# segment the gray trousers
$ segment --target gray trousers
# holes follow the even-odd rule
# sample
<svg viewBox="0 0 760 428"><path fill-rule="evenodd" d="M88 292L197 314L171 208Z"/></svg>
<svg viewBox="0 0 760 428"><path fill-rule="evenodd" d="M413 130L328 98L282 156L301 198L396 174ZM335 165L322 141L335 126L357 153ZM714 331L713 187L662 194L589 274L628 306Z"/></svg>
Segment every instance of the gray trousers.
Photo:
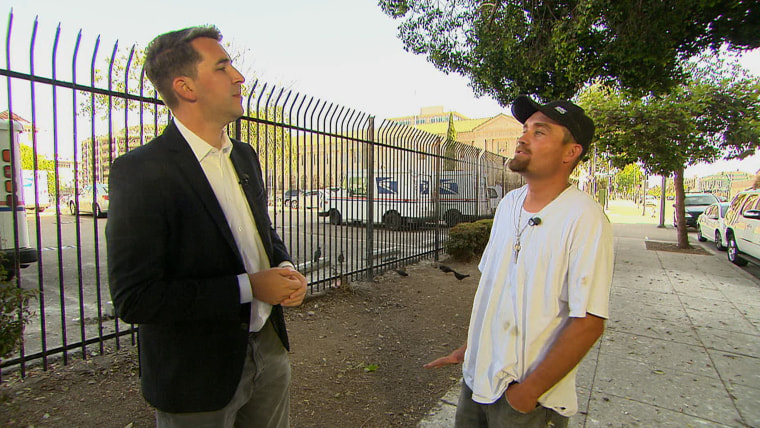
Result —
<svg viewBox="0 0 760 428"><path fill-rule="evenodd" d="M245 427L268 428L289 428L289 391L291 372L288 355L269 320L261 331L250 335L247 354L240 382L232 399L225 407L217 411L194 413L167 413L156 410L156 422L158 428L241 428Z"/></svg>
<svg viewBox="0 0 760 428"><path fill-rule="evenodd" d="M472 392L463 380L455 420L455 427L460 428L561 428L567 428L569 418L561 415L553 410L540 406L529 413L523 414L512 408L506 398L506 393L493 404L480 404L472 400Z"/></svg>

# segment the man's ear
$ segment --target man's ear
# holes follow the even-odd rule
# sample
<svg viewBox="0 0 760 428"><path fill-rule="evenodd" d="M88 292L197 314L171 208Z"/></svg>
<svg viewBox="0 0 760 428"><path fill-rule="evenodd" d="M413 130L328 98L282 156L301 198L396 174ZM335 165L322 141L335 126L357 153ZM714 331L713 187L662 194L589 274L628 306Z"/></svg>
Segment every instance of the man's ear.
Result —
<svg viewBox="0 0 760 428"><path fill-rule="evenodd" d="M174 79L172 83L172 87L178 98L183 100L192 102L196 100L197 96L195 91L194 82L189 78L185 76L179 76Z"/></svg>
<svg viewBox="0 0 760 428"><path fill-rule="evenodd" d="M565 155L563 161L565 163L574 163L577 157L579 159L583 151L583 147L577 143L573 143L568 145L569 146L565 152Z"/></svg>

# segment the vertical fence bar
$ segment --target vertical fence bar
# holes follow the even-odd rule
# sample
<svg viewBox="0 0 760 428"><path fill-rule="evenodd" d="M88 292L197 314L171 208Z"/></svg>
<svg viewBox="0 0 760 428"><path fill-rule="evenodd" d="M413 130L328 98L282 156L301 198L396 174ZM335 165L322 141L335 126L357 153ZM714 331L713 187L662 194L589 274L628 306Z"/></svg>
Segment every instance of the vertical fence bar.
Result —
<svg viewBox="0 0 760 428"><path fill-rule="evenodd" d="M57 94L57 85L52 85L53 136L54 170L55 187L56 203L55 202L57 257L58 265L57 267L59 292L62 296L65 282L64 275L63 246L63 242L61 222L61 213L60 202L61 188L60 184L61 180L59 169L60 168L59 159L58 109ZM57 52L60 35L60 23L56 30L52 55L51 66L53 80L57 80ZM43 347L43 368L47 369L47 349ZM46 330L43 324L43 330ZM44 285L40 284L41 288Z"/></svg>
<svg viewBox="0 0 760 428"><path fill-rule="evenodd" d="M46 321L45 307L44 278L42 252L42 247L41 224L39 212L40 203L39 198L38 161L37 118L35 82L30 80L31 109L32 125L32 175L34 194L34 215L36 231L37 270L38 292L38 297L41 330L40 339L40 344L43 354L43 367L47 368L47 361L46 352L47 348L46 333L44 328ZM35 75L34 56L38 23L37 19L34 21L29 53L30 74Z"/></svg>
<svg viewBox="0 0 760 428"><path fill-rule="evenodd" d="M17 164L20 160L16 158L16 150L12 143L15 138L12 87L12 81L9 75L7 81L8 120L9 122L8 132L10 167L10 194L7 199L7 204L12 216L14 249L13 252L13 265L9 263L5 265L14 270L13 271L14 276L20 270L19 258L20 260L18 231L19 225L17 217L17 195L18 187L16 169ZM8 26L6 36L6 69L11 70L10 50L13 16L12 11L9 15ZM23 377L25 374L25 348L22 344L20 351L20 369ZM16 287L21 288L20 279L17 275L15 278ZM11 272L7 272L8 278L11 278Z"/></svg>
<svg viewBox="0 0 760 428"><path fill-rule="evenodd" d="M78 161L79 153L77 141L78 139L78 131L77 114L72 114L72 136L74 168L74 196L75 206L79 206L79 182L80 166ZM63 357L64 366L67 363L68 338L67 331L65 289L62 283L60 295L61 299L61 317ZM81 30L77 34L72 62L72 111L77 112L77 96L76 81L77 61L78 53L81 41ZM81 262L81 241L80 236L81 230L78 209L75 214L75 227L77 262L77 282L80 288L82 275ZM100 43L98 38L97 43Z"/></svg>
<svg viewBox="0 0 760 428"><path fill-rule="evenodd" d="M367 220L367 244L366 263L368 280L371 281L374 279L374 260L373 256L374 242L374 223L375 193L374 189L375 185L375 165L374 161L375 141L374 116L369 118L366 152L366 156L367 186L366 194L367 206L367 212L366 216Z"/></svg>

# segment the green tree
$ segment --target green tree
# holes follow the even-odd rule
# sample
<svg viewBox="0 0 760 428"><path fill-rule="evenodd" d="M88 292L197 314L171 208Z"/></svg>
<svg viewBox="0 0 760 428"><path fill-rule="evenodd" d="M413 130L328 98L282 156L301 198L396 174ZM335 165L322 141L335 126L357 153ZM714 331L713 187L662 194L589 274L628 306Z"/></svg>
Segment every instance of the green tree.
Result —
<svg viewBox="0 0 760 428"><path fill-rule="evenodd" d="M453 117L453 113L450 113L446 137L444 154L445 158L444 165L444 170L450 171L457 169L456 153L457 137L457 132L455 128Z"/></svg>
<svg viewBox="0 0 760 428"><path fill-rule="evenodd" d="M634 199L636 196L643 179L644 173L638 165L632 163L627 165L617 172L614 177L615 189L618 194L630 199Z"/></svg>
<svg viewBox="0 0 760 428"><path fill-rule="evenodd" d="M712 162L724 153L729 152L728 156L739 157L754 152L760 139L760 80L731 76L713 80L713 71L694 70L691 75L699 76L661 96L634 97L601 85L591 86L580 95L580 101L597 126L598 143L601 149L610 152L615 165L621 167L631 163L639 163L647 173L668 176L673 174L675 183L678 226L678 244L680 248L689 248L684 219L684 167L701 162Z"/></svg>
<svg viewBox="0 0 760 428"><path fill-rule="evenodd" d="M469 78L476 94L488 94L506 106L520 93L535 94L544 99L572 98L585 85L597 80L640 93L664 93L681 83L686 74L685 61L707 49L714 50L724 47L741 50L760 46L760 11L755 2L743 0L680 0L658 1L620 0L576 0L538 1L492 0L483 1L461 0L379 0L379 5L386 14L400 21L399 36L408 51L422 55L444 72L455 72Z"/></svg>
<svg viewBox="0 0 760 428"><path fill-rule="evenodd" d="M58 200L58 196L55 191L55 182L54 178L55 168L55 161L47 159L44 155L38 155L36 158L36 170L41 171L48 171L47 189L52 202ZM19 144L22 166L22 170L35 170L35 155L32 147L24 144Z"/></svg>

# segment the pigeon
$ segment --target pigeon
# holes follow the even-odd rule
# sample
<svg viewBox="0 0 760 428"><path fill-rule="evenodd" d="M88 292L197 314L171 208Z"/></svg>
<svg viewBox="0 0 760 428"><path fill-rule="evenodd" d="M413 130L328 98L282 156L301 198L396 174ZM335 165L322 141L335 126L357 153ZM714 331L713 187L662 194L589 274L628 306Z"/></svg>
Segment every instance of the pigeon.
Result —
<svg viewBox="0 0 760 428"><path fill-rule="evenodd" d="M457 279L461 281L461 280L470 276L469 274L463 274L453 271L454 275Z"/></svg>
<svg viewBox="0 0 760 428"><path fill-rule="evenodd" d="M341 250L340 254L339 254L337 259L338 263L342 264L343 263L345 258L344 259L344 254L342 250Z"/></svg>
<svg viewBox="0 0 760 428"><path fill-rule="evenodd" d="M410 275L402 268L400 268L395 271L400 275L405 277Z"/></svg>
<svg viewBox="0 0 760 428"><path fill-rule="evenodd" d="M445 265L439 265L439 269L445 273L454 272L454 270L449 267Z"/></svg>
<svg viewBox="0 0 760 428"><path fill-rule="evenodd" d="M321 257L322 253L321 248L320 246L317 246L317 250L314 252L313 257L313 262L318 262Z"/></svg>

